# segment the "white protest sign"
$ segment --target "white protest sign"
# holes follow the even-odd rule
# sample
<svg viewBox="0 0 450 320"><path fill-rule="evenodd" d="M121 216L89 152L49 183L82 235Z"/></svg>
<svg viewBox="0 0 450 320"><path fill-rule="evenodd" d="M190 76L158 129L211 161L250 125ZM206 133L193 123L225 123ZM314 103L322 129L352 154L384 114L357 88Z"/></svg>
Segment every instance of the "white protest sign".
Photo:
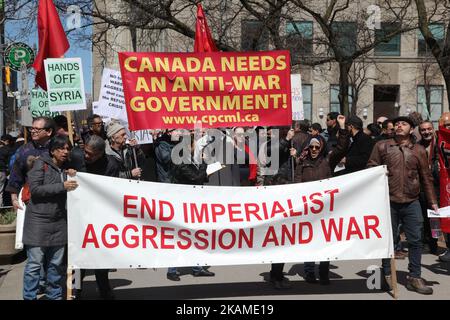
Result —
<svg viewBox="0 0 450 320"><path fill-rule="evenodd" d="M446 206L448 207L439 208L438 212L429 209L427 210L428 216L428 218L450 218L450 206Z"/></svg>
<svg viewBox="0 0 450 320"><path fill-rule="evenodd" d="M137 181L79 173L75 176L79 186L75 191L68 192L68 267L86 269L175 267L201 265L232 265L270 263L289 263L311 261L329 261L388 258L393 256L393 240L390 213L388 185L384 167L380 166L348 175L314 182L262 187L228 187L180 185Z"/></svg>
<svg viewBox="0 0 450 320"><path fill-rule="evenodd" d="M148 144L153 143L153 139L152 132L154 130L140 130L138 131L131 131L131 137L136 139L139 145L140 144Z"/></svg>
<svg viewBox="0 0 450 320"><path fill-rule="evenodd" d="M95 114L99 115L102 119L102 120L105 124L109 122L110 121L112 120L109 117L100 115L98 112L98 101L94 101L93 103L92 101L92 110L93 114Z"/></svg>
<svg viewBox="0 0 450 320"><path fill-rule="evenodd" d="M101 116L105 123L110 121L112 119L119 120L122 124L128 128L128 119L127 115L121 75L120 71L112 70L114 69L104 68L102 76L102 81L98 104L95 109L95 113ZM138 131L129 132L131 137L137 140L139 144L144 144L153 143L153 139L150 130L142 130Z"/></svg>
<svg viewBox="0 0 450 320"><path fill-rule="evenodd" d="M102 80L101 87L98 104L97 114L113 119L121 120L128 123L128 120L126 110L125 100L123 91L122 80L120 72L109 68L104 68L102 76Z"/></svg>
<svg viewBox="0 0 450 320"><path fill-rule="evenodd" d="M81 58L65 58L63 59L48 59L44 60L49 101L49 108L51 112L62 111L86 110L86 100Z"/></svg>
<svg viewBox="0 0 450 320"><path fill-rule="evenodd" d="M303 103L302 88L301 75L299 74L292 74L291 77L291 81L292 103L292 120L298 121L299 120L304 120L304 112Z"/></svg>

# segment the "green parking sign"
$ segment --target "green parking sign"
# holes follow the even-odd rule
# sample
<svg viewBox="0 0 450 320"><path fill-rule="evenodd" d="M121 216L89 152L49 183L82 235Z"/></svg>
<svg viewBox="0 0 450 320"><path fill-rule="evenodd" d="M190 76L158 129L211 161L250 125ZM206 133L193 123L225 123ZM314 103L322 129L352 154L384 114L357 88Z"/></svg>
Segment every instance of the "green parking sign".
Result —
<svg viewBox="0 0 450 320"><path fill-rule="evenodd" d="M4 58L5 64L10 66L13 70L17 71L21 71L21 65L23 61L24 61L29 69L34 62L35 56L33 49L26 44L21 42L11 44L7 47L4 54Z"/></svg>

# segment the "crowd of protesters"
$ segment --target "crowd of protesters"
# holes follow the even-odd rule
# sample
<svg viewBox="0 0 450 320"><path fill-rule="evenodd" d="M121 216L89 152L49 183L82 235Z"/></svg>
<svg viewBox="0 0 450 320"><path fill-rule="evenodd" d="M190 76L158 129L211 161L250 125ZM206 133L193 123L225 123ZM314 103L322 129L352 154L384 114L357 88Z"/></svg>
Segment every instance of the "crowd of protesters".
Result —
<svg viewBox="0 0 450 320"><path fill-rule="evenodd" d="M3 192L11 194L11 204L16 209L20 208L19 193L22 188L22 200L26 205L23 241L28 259L25 267L23 299L36 299L39 293L45 293L48 299L62 299L67 250L67 216L66 199L67 193L77 188L76 182L67 176L75 176L77 171L114 177L166 183L225 186L257 186L309 182L358 171L372 166L386 165L389 172L388 176L392 222L396 259L409 258L408 289L424 294L433 293L420 276L421 256L425 243L432 254L439 254L437 240L432 237L426 211L430 208L437 209L439 193L439 173L436 132L432 122L422 120L419 114L391 119L381 117L364 128L362 119L353 115L347 118L333 111L327 115L325 131L319 123L310 124L308 120L294 122L292 127L277 127L235 128L217 131L205 130L198 137L194 131L166 130L153 132L153 144L140 145L128 136L126 128L120 122L112 121L105 125L99 115L87 118L88 128L69 139L68 121L64 116L35 118L29 132L30 141L24 144L24 138L15 139L9 135L1 136L0 159L0 200L4 206L9 200ZM317 281L314 261L303 264L307 283L329 284L329 262L320 262ZM108 270L94 270L100 296L104 299L113 299L114 295L108 279ZM288 279L283 276L283 264L272 264L270 279L276 289L286 289L291 286ZM191 161L179 163L173 161L177 146L186 139L190 142L182 157ZM387 289L391 289L389 260L383 260L382 269ZM194 277L215 276L207 268L192 267ZM180 281L180 274L176 268L169 268L167 274L169 280ZM220 163L221 168L208 175L206 163ZM450 261L450 252L446 251L438 257L443 261ZM407 236L408 252L402 246L402 232ZM248 137L254 137L254 146ZM278 165L272 166L276 157Z"/></svg>

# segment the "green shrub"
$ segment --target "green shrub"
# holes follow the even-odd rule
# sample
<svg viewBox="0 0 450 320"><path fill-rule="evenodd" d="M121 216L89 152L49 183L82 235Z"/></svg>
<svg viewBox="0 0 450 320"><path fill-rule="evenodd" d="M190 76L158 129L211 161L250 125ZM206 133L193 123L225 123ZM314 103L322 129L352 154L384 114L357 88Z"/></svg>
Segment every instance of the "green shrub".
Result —
<svg viewBox="0 0 450 320"><path fill-rule="evenodd" d="M13 210L7 210L9 211L0 212L0 225L5 225L13 223L16 219L16 212Z"/></svg>

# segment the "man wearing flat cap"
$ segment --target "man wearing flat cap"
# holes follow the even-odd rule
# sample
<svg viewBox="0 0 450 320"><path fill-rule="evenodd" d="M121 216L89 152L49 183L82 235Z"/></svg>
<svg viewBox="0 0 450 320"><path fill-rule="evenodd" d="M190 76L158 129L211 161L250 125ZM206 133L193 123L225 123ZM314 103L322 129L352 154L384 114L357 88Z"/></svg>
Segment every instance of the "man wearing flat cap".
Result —
<svg viewBox="0 0 450 320"><path fill-rule="evenodd" d="M369 167L387 165L388 175L392 227L394 242L399 242L398 225L402 224L408 242L409 274L407 278L407 289L423 294L433 294L433 289L427 286L421 276L422 235L423 221L419 199L420 190L422 186L429 204L433 210L438 210L437 198L434 190L432 174L429 168L427 155L424 147L415 143L412 137L414 129L414 123L410 118L402 116L393 120L395 131L394 138L380 141L375 146L368 162ZM391 280L390 259L382 259L382 269L388 288L392 289Z"/></svg>

